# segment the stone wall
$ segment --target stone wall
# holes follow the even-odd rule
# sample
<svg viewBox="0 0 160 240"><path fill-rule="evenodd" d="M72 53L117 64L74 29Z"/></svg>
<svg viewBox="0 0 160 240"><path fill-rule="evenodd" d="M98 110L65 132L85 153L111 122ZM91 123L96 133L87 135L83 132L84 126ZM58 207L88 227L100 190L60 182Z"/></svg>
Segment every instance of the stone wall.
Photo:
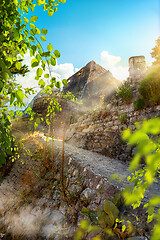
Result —
<svg viewBox="0 0 160 240"><path fill-rule="evenodd" d="M135 111L132 102L130 105L114 106L109 105L105 108L100 110L92 111L94 112L89 112L78 119L77 123L71 124L69 128L66 133L66 140L70 143L74 144L78 147L93 151L115 158L125 161L130 160L133 155L135 150L127 145L123 140L122 142L121 135L123 130L129 127L134 131L135 127L134 123L147 119L160 116L160 106L156 106L151 108L147 108L143 110L139 111Z"/></svg>
<svg viewBox="0 0 160 240"><path fill-rule="evenodd" d="M53 101L53 105L56 105L56 101L58 101L59 105L59 107L63 110L59 111L56 110L54 118L52 114L50 114L51 124L51 129L54 129L54 135L61 138L62 137L65 130L68 126L76 121L77 121L78 114L79 114L83 113L83 109L81 105L77 103L70 100L61 98L56 96L55 101ZM48 97L42 97L37 99L36 99L33 104L33 111L37 113L37 115L40 114L42 114L43 118L46 119L47 112L47 108L49 105L49 103L51 98L48 99ZM46 123L46 121L45 121L37 128L41 128L38 130L42 130L43 127L44 129L43 131L47 132L48 130L48 126Z"/></svg>

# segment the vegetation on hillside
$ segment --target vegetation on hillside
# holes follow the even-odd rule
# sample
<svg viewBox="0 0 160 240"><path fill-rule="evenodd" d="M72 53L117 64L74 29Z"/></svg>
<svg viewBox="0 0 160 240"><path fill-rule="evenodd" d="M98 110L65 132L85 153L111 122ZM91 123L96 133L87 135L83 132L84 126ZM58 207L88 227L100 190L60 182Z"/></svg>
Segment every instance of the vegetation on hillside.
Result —
<svg viewBox="0 0 160 240"><path fill-rule="evenodd" d="M133 90L131 86L123 84L118 90L117 92L117 96L125 103L127 104L131 103L133 96Z"/></svg>
<svg viewBox="0 0 160 240"><path fill-rule="evenodd" d="M155 105L160 104L160 66L157 66L152 69L142 81L140 85L139 90L140 93L143 97L146 102L151 105Z"/></svg>

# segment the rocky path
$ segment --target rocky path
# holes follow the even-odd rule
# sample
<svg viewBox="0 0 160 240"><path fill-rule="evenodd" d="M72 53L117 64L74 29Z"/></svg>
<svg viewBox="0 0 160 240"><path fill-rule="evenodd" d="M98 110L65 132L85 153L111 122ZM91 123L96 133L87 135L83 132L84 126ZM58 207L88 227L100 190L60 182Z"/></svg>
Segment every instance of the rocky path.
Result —
<svg viewBox="0 0 160 240"><path fill-rule="evenodd" d="M46 171L44 180L39 177L45 167L42 167L43 147L45 143L46 137L40 134L35 137L28 136L21 146L20 144L19 153L20 157L16 160L8 176L5 177L0 187L0 239L23 239L24 235L28 237L27 239L49 239L49 237L54 236L54 239L66 239L63 237L56 237L60 234L68 234L73 232L73 229L69 225L65 226L65 207L60 204L57 209L56 201L62 203L62 199L56 196L57 190L53 192L53 186L49 187L46 179L50 177L51 173ZM65 159L67 159L70 170L71 179L78 175L76 171L77 166L80 167L80 175L87 174L83 176L88 180L90 188L99 189L100 185L105 184L106 188L106 194L110 195L110 194L114 195L116 189L124 188L127 183L126 179L129 174L127 164L114 159L109 158L96 153L81 149L65 144ZM62 141L54 140L54 154L57 156L61 155L62 149ZM159 182L153 185L146 198L148 198L148 195L160 192L160 184ZM124 181L111 181L112 174L117 174ZM51 138L48 143L48 148L51 149ZM76 187L73 182L73 188Z"/></svg>
<svg viewBox="0 0 160 240"><path fill-rule="evenodd" d="M94 176L102 176L105 182L114 186L120 189L124 189L126 185L130 184L127 180L127 178L131 173L128 171L129 163L123 162L120 161L100 154L79 148L69 144L65 144L65 155L67 155L71 157L75 162L77 162L85 168L91 171L96 175ZM146 195L143 201L147 201L150 196L159 194L160 192L160 182L158 177L156 182L152 185L150 190L147 190ZM55 147L57 147L60 152L62 145L61 141L59 141L55 140ZM113 179L116 178L115 180Z"/></svg>

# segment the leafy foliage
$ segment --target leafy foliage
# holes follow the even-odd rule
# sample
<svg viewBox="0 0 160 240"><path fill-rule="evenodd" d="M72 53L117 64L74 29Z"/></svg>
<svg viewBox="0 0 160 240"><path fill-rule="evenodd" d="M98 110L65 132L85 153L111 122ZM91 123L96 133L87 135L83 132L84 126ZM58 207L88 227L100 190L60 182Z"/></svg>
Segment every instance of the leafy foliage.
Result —
<svg viewBox="0 0 160 240"><path fill-rule="evenodd" d="M145 99L141 98L140 98L135 101L134 102L134 109L135 111L144 109L144 108L146 104L146 103Z"/></svg>
<svg viewBox="0 0 160 240"><path fill-rule="evenodd" d="M127 85L123 84L121 88L118 89L117 93L118 97L122 99L123 102L128 104L129 103L131 102L133 95L133 91L132 87Z"/></svg>
<svg viewBox="0 0 160 240"><path fill-rule="evenodd" d="M73 93L68 91L69 92L63 93L65 92L59 92L58 95L59 96L66 99L79 103L81 103L75 96Z"/></svg>
<svg viewBox="0 0 160 240"><path fill-rule="evenodd" d="M117 200L119 194L118 192L113 200L114 201L108 201L110 200L106 199L102 209L100 208L99 207L96 211L85 208L87 207L83 207L81 211L81 213L89 217L90 221L86 220L81 221L79 229L76 232L75 236L75 240L85 239L88 233L93 232L95 236L91 239L95 239L99 240L104 239L108 239L108 237L117 237L119 239L124 239L129 236L126 226L121 226L122 221L118 219L119 213L118 206L119 202Z"/></svg>
<svg viewBox="0 0 160 240"><path fill-rule="evenodd" d="M160 136L159 138L160 130L160 118L154 118L156 119L144 120L142 124L137 124L137 129L133 134L129 128L123 132L123 139L127 141L129 145L137 145L136 152L130 165L130 170L134 172L128 177L128 181L134 183L134 187L129 187L124 191L124 195L125 201L127 205L131 205L135 208L139 207L147 189L150 188L153 183L158 181L157 179L159 175L160 165ZM154 219L158 220L154 227L153 232L151 239L154 240L159 240L160 218L160 214L159 216L160 209L158 208L160 204L160 196L156 195L151 197L148 203L144 205L144 208L147 208L148 222L150 222ZM140 168L140 162L142 158L145 160L145 167Z"/></svg>
<svg viewBox="0 0 160 240"><path fill-rule="evenodd" d="M139 90L140 94L144 97L143 98L152 104L160 104L160 67L154 67L150 72L142 81L140 85Z"/></svg>
<svg viewBox="0 0 160 240"><path fill-rule="evenodd" d="M33 57L31 64L31 68L38 67L35 78L35 80L39 80L40 87L45 89L46 94L50 95L50 91L56 84L56 80L52 78L50 70L49 69L50 85L45 86L43 79L39 79L50 64L54 66L56 65L56 58L60 57L60 54L58 50L54 50L51 44L48 45L47 52L44 51L40 41L46 41L47 29L38 29L35 24L38 20L38 16L32 15L30 19L26 18L29 11L34 12L34 8L42 5L44 11L47 11L49 16L53 15L53 13L57 11L57 7L59 3L65 3L67 0L48 1L47 3L43 0L37 0L37 4L33 3L33 0L15 0L11 1L3 0L0 3L0 9L1 13L0 18L0 99L2 99L0 113L0 133L1 137L0 146L0 167L5 161L5 156L9 154L14 150L11 147L13 139L10 134L11 118L15 118L13 111L9 110L10 107L21 107L25 106L23 99L35 91L31 88L27 88L23 89L22 86L17 84L16 81L15 74L21 74L24 76L28 69L27 65L22 66L22 61L25 53L30 52L30 56ZM48 116L52 113L54 114L56 106L58 109L58 104L54 106L49 105ZM31 120L34 116L29 107L28 112L31 114ZM3 103L8 102L7 106ZM21 116L20 112L16 113Z"/></svg>

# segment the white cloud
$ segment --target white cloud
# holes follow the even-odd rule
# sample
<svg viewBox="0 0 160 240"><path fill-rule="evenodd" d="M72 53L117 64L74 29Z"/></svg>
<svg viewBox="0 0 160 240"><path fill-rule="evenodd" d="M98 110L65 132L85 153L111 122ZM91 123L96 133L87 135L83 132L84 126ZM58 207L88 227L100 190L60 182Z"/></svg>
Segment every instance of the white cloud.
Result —
<svg viewBox="0 0 160 240"><path fill-rule="evenodd" d="M61 80L66 79L67 79L74 74L77 70L77 68L74 68L73 64L71 63L66 63L62 64L57 65L59 64L55 65L57 66L52 66L51 69L52 73L57 75Z"/></svg>
<svg viewBox="0 0 160 240"><path fill-rule="evenodd" d="M38 92L40 91L40 88L38 84L38 81L34 79L36 75L36 72L38 67L34 68L31 67L31 60L35 57L30 57L30 54L28 50L24 57L23 64L27 65L30 72L26 73L24 77L20 75L16 76L17 82L18 83L24 88L29 88L31 87ZM56 79L60 81L68 78L75 73L78 69L74 67L72 63L69 63L59 64L57 62L56 66L51 66L50 68L52 77L56 77ZM41 78L42 78L47 84L49 80L43 77L45 73L47 73L49 72L46 66L46 72L45 70ZM25 99L25 103L29 103L34 96L35 95L30 95L28 99Z"/></svg>
<svg viewBox="0 0 160 240"><path fill-rule="evenodd" d="M121 81L126 80L129 75L128 70L128 66L124 65L122 62L122 60L120 56L116 56L110 55L107 51L103 51L102 53L101 51L101 65L112 73L114 77Z"/></svg>

